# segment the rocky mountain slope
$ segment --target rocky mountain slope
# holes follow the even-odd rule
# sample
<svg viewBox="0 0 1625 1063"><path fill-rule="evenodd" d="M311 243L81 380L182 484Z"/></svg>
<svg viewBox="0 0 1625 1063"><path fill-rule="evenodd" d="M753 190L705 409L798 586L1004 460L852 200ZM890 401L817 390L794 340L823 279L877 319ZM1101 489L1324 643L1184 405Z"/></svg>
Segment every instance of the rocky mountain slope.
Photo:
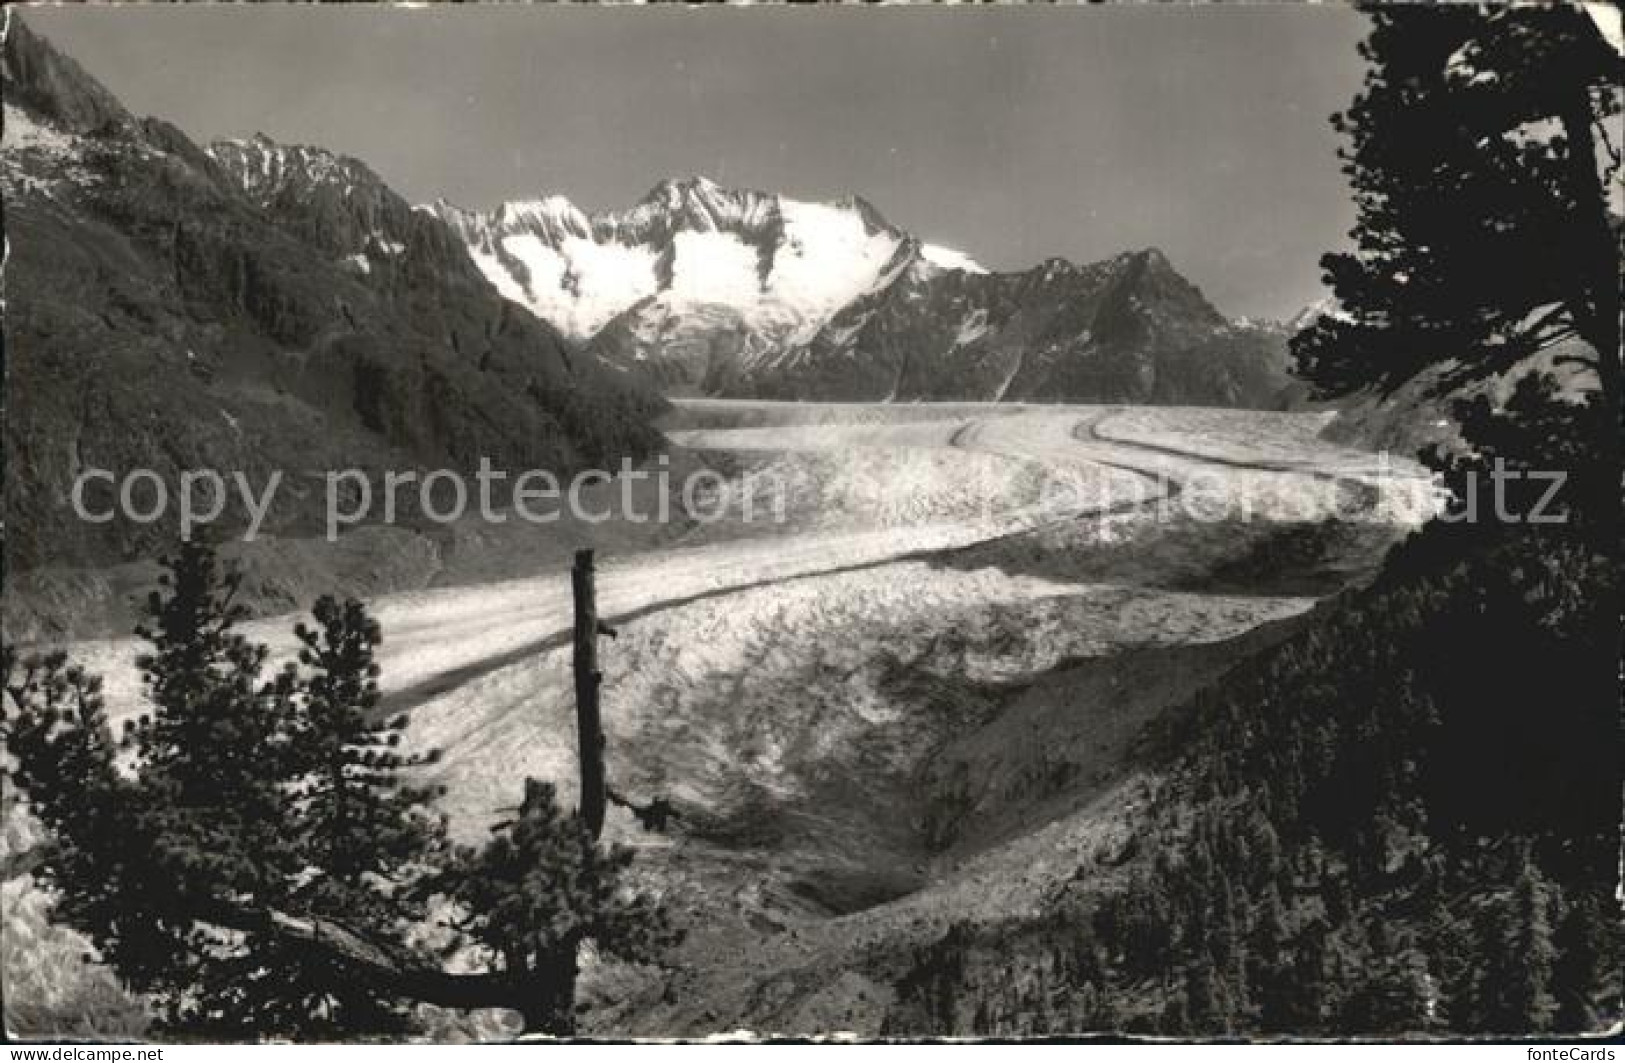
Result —
<svg viewBox="0 0 1625 1063"><path fill-rule="evenodd" d="M977 274L941 268L921 259L910 263L893 284L842 313L803 351L778 360L774 381L761 388L783 398L799 387L829 391L840 366L861 366L867 378L862 395L854 388L836 398L875 397L901 401L964 398L1018 401L1098 401L1265 407L1277 405L1289 382L1285 372L1284 331L1229 322L1154 248L1082 267L1056 258L1022 274Z"/></svg>
<svg viewBox="0 0 1625 1063"><path fill-rule="evenodd" d="M1228 320L1154 248L1082 267L1056 258L1021 273L990 273L959 252L925 243L891 224L860 198L817 205L763 192L727 190L703 178L663 182L630 210L589 215L561 197L506 204L488 215L437 202L432 209L466 239L475 261L503 294L547 320L601 357L670 391L809 400L988 400L1105 401L1278 406L1289 396L1284 328Z"/></svg>
<svg viewBox="0 0 1625 1063"><path fill-rule="evenodd" d="M457 235L431 213L413 210L362 164L313 149L280 148L262 139L204 151L167 122L136 118L82 69L13 16L5 42L3 187L9 253L6 269L7 402L5 411L7 560L12 570L48 564L98 564L152 554L174 538L174 523L84 522L71 511L70 486L82 468L154 469L173 490L183 469L242 470L258 489L274 469L287 477L267 530L280 534L308 534L321 498L320 470L475 466L484 455L499 467L568 470L646 451L657 437L648 424L660 401L568 346L553 329L501 298L475 266Z"/></svg>

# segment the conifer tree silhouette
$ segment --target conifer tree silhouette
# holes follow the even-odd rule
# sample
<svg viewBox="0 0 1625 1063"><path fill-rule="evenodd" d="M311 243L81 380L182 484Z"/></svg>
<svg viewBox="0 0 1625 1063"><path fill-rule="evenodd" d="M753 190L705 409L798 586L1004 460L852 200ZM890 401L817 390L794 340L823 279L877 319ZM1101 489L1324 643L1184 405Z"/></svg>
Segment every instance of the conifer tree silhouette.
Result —
<svg viewBox="0 0 1625 1063"><path fill-rule="evenodd" d="M58 655L20 659L8 646L4 654L5 729L19 787L51 837L36 869L57 892L55 918L87 935L120 980L155 1001L159 1032L229 1039L331 1039L405 1033L412 1027L412 1003L518 1010L531 1032L572 1033L577 951L590 940L603 954L650 960L674 938L654 901L627 884L628 850L599 847L576 815L560 812L550 785L528 780L518 818L481 849L452 848L429 804L435 792L408 779L434 755L402 753L405 720L380 717L375 652L383 636L362 604L323 598L313 607L314 626L298 625L299 658L266 678L267 650L237 630L245 612L234 600L241 579L204 543L186 543L169 559L139 632L150 648L138 659L151 712L128 724L122 743L112 737L99 681ZM413 933L449 904L454 949L473 947L488 954L491 972L456 974L413 944Z"/></svg>

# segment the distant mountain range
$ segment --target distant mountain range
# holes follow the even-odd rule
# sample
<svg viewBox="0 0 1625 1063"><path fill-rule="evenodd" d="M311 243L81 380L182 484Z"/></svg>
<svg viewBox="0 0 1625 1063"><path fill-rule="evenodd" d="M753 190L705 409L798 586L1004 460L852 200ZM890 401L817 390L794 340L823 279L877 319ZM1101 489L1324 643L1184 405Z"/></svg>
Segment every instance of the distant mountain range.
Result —
<svg viewBox="0 0 1625 1063"><path fill-rule="evenodd" d="M660 440L649 421L665 405L653 393L573 348L548 324L500 297L469 257L462 239L432 212L413 209L363 164L315 149L280 149L261 141L202 150L168 122L135 118L102 86L12 14L3 52L4 134L0 179L9 249L6 273L5 546L9 565L94 563L148 556L171 542L174 524L85 523L70 510L70 487L82 468L152 468L174 483L183 468L243 470L259 485L275 469L291 479L269 531L290 536L314 532L323 484L308 477L325 469L474 468L483 455L502 468L550 468L563 473L648 452Z"/></svg>
<svg viewBox="0 0 1625 1063"><path fill-rule="evenodd" d="M465 210L441 200L430 208L464 239L476 264L504 296L530 310L610 364L668 391L765 398L886 401L955 400L1101 401L1276 407L1292 392L1286 369L1285 326L1228 320L1154 248L1082 266L1054 258L1021 273L991 273L962 253L927 243L889 223L872 205L856 197L815 204L764 192L731 190L697 177L663 182L626 211L588 214L561 196L507 203L489 214Z"/></svg>
<svg viewBox="0 0 1625 1063"><path fill-rule="evenodd" d="M1081 266L1055 258L1022 272L996 272L897 228L861 198L814 204L771 193L730 190L702 178L663 182L629 210L588 215L560 197L506 204L492 213L408 204L363 163L318 148L282 145L262 136L199 147L166 121L133 117L113 95L14 15L5 44L3 183L10 254L7 270L6 553L14 566L148 557L170 533L160 526L86 524L68 510L70 486L81 468L153 468L172 479L188 466L255 471L474 465L482 455L507 466L572 470L650 451L661 392L808 400L961 400L1143 402L1272 407L1291 399L1283 326L1228 320L1155 249ZM311 531L308 511L269 529L287 536Z"/></svg>

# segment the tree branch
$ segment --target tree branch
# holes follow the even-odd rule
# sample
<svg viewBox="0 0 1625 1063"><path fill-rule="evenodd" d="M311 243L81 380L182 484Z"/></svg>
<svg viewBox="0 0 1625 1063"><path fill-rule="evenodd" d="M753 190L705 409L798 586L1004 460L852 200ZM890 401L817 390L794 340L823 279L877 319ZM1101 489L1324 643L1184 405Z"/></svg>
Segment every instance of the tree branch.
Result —
<svg viewBox="0 0 1625 1063"><path fill-rule="evenodd" d="M320 917L295 916L275 909L264 909L216 898L199 913L199 921L224 929L276 937L317 955L352 977L359 978L393 996L456 1009L491 1008L520 1009L533 993L525 984L502 973L452 973L428 962L423 958L386 947L338 921ZM3 879L7 880L37 871L49 856L49 844L40 844L4 858Z"/></svg>
<svg viewBox="0 0 1625 1063"><path fill-rule="evenodd" d="M528 987L503 973L452 973L417 956L386 947L336 920L320 917L296 916L274 909L262 909L217 899L198 915L200 920L225 929L271 936L293 943L391 995L449 1008L522 1008L530 994Z"/></svg>
<svg viewBox="0 0 1625 1063"><path fill-rule="evenodd" d="M1571 314L1569 305L1565 302L1559 302L1535 319L1520 328L1523 337L1537 349L1550 341L1538 337L1538 333L1555 319L1565 314ZM1573 331L1572 324L1559 331L1558 335L1565 331Z"/></svg>

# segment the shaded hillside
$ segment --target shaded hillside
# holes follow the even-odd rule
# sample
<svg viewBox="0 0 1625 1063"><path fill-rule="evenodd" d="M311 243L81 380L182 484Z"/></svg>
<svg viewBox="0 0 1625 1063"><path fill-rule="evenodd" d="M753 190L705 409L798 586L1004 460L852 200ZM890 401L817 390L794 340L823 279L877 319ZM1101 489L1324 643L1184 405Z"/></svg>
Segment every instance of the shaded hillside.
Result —
<svg viewBox="0 0 1625 1063"><path fill-rule="evenodd" d="M1438 1031L1522 1034L1533 1028L1586 1033L1618 1021L1620 930L1614 894L1618 862L1617 576L1599 546L1565 535L1521 535L1479 544L1444 563L1436 534L1409 546L1377 586L1328 604L1298 635L1242 664L1162 725L1147 755L1169 773L1114 884L1085 871L1042 915L997 926L961 925L916 956L889 1023L894 1033L1039 1034L1112 1029L1161 1034L1289 1033L1300 1036Z"/></svg>
<svg viewBox="0 0 1625 1063"><path fill-rule="evenodd" d="M1025 273L995 274L941 269L923 260L914 260L895 282L839 314L805 349L733 374L715 373L706 380L707 391L744 396L906 401L966 399L1009 401L1070 401L1278 407L1289 389L1283 331L1228 321L1154 248L1083 266L1055 258Z"/></svg>
<svg viewBox="0 0 1625 1063"><path fill-rule="evenodd" d="M321 500L321 469L474 466L483 455L499 467L568 470L646 451L657 438L647 424L659 401L571 351L551 328L500 298L474 267L460 241L434 216L412 210L360 163L301 149L302 173L285 172L275 187L245 181L244 161L273 149L261 141L213 157L161 119L136 119L82 70L13 16L4 52L7 297L6 509L8 562L14 566L102 563L149 555L175 536L173 522L87 524L71 512L69 490L79 470L152 468L173 486L181 469L243 470L258 490L277 468L287 477L265 530L282 534L309 534ZM227 521L241 525L241 506L234 502ZM110 499L90 492L98 509Z"/></svg>

